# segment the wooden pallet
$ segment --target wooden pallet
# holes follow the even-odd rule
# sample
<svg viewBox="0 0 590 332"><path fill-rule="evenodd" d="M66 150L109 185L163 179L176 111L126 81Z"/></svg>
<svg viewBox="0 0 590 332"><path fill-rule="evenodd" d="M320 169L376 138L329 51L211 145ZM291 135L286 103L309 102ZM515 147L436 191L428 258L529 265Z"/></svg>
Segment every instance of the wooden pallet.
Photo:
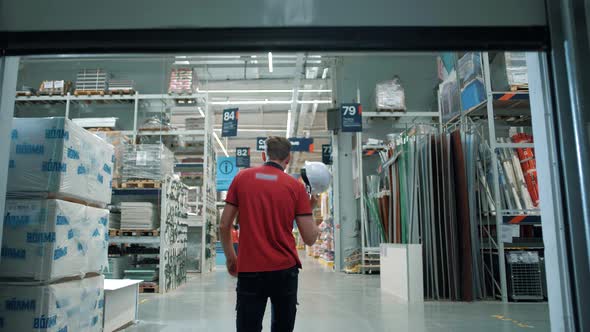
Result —
<svg viewBox="0 0 590 332"><path fill-rule="evenodd" d="M161 188L161 183L160 181L148 180L129 180L121 183L121 188Z"/></svg>
<svg viewBox="0 0 590 332"><path fill-rule="evenodd" d="M75 90L74 93L75 96L84 96L99 95L103 96L105 95L105 91L103 90Z"/></svg>
<svg viewBox="0 0 590 332"><path fill-rule="evenodd" d="M64 97L68 94L67 93L47 92L39 92L38 91L37 96L54 97L52 96L59 97Z"/></svg>
<svg viewBox="0 0 590 332"><path fill-rule="evenodd" d="M510 91L514 92L521 91L528 91L529 89L528 84L523 84L521 85L511 85L510 87Z"/></svg>
<svg viewBox="0 0 590 332"><path fill-rule="evenodd" d="M107 127L94 127L90 128L84 128L87 130L93 132L98 132L113 131L113 128Z"/></svg>
<svg viewBox="0 0 590 332"><path fill-rule="evenodd" d="M152 131L168 131L172 129L169 127L162 127L160 128L140 128L139 131L147 132Z"/></svg>
<svg viewBox="0 0 590 332"><path fill-rule="evenodd" d="M159 236L161 231L157 230L137 230L117 229L110 229L109 232L109 236Z"/></svg>
<svg viewBox="0 0 590 332"><path fill-rule="evenodd" d="M157 283L149 282L144 282L139 285L139 292L142 293L159 293L159 286Z"/></svg>
<svg viewBox="0 0 590 332"><path fill-rule="evenodd" d="M118 95L122 96L125 95L133 95L137 92L133 89L121 89L117 90L108 90L107 93L109 95Z"/></svg>

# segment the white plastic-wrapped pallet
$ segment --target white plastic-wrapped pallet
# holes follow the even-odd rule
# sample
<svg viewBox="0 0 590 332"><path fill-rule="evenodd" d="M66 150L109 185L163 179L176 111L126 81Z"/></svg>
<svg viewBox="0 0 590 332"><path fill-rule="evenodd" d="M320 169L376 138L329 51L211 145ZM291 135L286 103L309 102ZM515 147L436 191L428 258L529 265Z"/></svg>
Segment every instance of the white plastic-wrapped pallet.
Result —
<svg viewBox="0 0 590 332"><path fill-rule="evenodd" d="M2 249L2 264L0 264L0 277L20 280L53 281L66 277L81 276L91 272L100 273L107 267L108 245L108 234L107 230L109 211L60 200L26 200L6 200Z"/></svg>
<svg viewBox="0 0 590 332"><path fill-rule="evenodd" d="M378 110L406 111L405 96L405 92L400 80L396 75L393 80L381 82L376 85L376 105Z"/></svg>
<svg viewBox="0 0 590 332"><path fill-rule="evenodd" d="M122 179L125 181L136 179L144 179L162 181L167 175L172 173L173 169L174 156L171 151L162 144L139 144L137 145L128 145L123 147L122 161Z"/></svg>
<svg viewBox="0 0 590 332"><path fill-rule="evenodd" d="M50 285L28 286L8 284L0 284L0 331L11 331L27 332L31 331L58 332L78 331L91 332L102 332L102 321L104 302L104 279L101 275L81 280L74 280Z"/></svg>
<svg viewBox="0 0 590 332"><path fill-rule="evenodd" d="M86 202L107 205L111 199L111 184L113 168L114 151L113 146L103 140L66 119L58 117L52 118L14 118L13 125L10 154L7 191L11 197L28 197L40 193L49 193L79 199Z"/></svg>

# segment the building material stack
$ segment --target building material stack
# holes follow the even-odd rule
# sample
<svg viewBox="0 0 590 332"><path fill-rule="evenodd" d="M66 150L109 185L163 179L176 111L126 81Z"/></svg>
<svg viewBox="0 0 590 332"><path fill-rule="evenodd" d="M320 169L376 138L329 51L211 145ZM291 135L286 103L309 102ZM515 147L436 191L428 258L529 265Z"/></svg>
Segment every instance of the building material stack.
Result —
<svg viewBox="0 0 590 332"><path fill-rule="evenodd" d="M0 302L7 304L0 307L1 327L9 331L36 331L41 329L49 331L102 331L103 278L101 274L107 266L108 233L107 229L109 213L105 208L111 199L111 187L113 147L65 118L28 118L14 119L12 134L5 221L3 237L2 260L0 267Z"/></svg>

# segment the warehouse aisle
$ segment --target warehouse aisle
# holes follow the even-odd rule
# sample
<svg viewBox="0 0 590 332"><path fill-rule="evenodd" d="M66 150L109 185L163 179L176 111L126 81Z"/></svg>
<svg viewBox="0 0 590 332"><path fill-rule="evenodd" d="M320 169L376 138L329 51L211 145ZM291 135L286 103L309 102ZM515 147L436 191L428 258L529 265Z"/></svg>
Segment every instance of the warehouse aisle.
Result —
<svg viewBox="0 0 590 332"><path fill-rule="evenodd" d="M303 259L305 269L300 275L300 304L295 331L410 331L414 332L427 331L519 331L525 328L532 328L536 331L549 331L548 304L528 303L505 305L497 302L453 303L428 302L423 305L404 305L380 294L378 275L349 275L331 272L312 259ZM140 323L125 330L147 332L198 331L234 331L235 285L236 279L229 277L223 270L202 276L194 275L186 285L167 295L142 294L140 301ZM265 315L264 331L269 331L270 304Z"/></svg>

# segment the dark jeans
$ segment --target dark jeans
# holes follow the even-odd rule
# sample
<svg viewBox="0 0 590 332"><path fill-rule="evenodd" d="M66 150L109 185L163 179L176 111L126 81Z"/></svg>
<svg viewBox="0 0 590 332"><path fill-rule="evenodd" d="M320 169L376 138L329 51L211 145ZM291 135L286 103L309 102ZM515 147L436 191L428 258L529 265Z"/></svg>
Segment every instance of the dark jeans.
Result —
<svg viewBox="0 0 590 332"><path fill-rule="evenodd" d="M272 307L271 324L271 332L290 332L294 329L296 313L298 281L298 277L299 271L297 266L289 269L269 272L257 272L239 273L238 277L237 292L237 303L236 307L237 315L236 324L238 332L260 332L262 329L262 323L267 301L270 297Z"/></svg>

